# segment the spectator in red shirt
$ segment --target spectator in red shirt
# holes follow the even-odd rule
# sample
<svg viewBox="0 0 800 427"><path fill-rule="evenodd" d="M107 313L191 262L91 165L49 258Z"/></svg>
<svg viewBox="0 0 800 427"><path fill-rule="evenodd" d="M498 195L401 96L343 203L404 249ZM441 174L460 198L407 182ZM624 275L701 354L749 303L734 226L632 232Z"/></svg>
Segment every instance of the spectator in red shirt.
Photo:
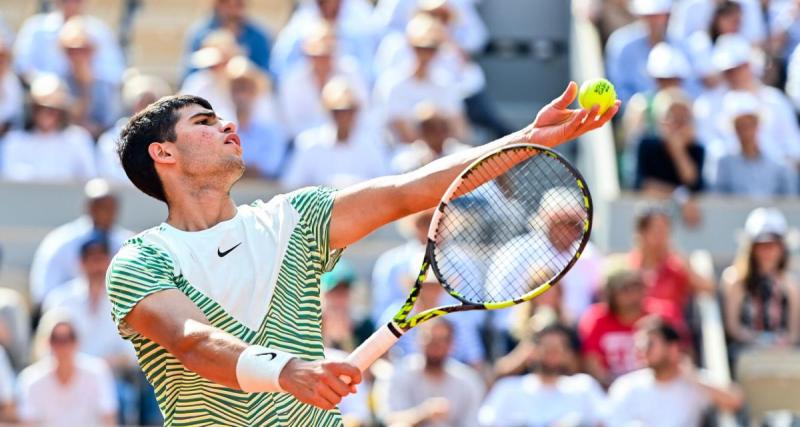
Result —
<svg viewBox="0 0 800 427"><path fill-rule="evenodd" d="M658 208L649 208L642 211L636 219L636 239L635 246L628 255L627 264L631 268L640 270L645 284L645 295L650 298L666 302L673 305L674 311L680 314L685 313L693 294L703 292L712 292L714 288L713 284L693 272L681 256L672 248L671 239L671 221L667 212Z"/></svg>
<svg viewBox="0 0 800 427"><path fill-rule="evenodd" d="M656 299L648 299L644 296L646 287L642 274L634 270L623 270L612 273L607 279L605 289L606 302L594 304L584 313L579 322L578 330L582 345L583 361L585 370L605 386L609 386L613 380L621 375L643 367L637 355L634 343L634 335L636 324L639 320L649 315L656 315L674 324L678 329L685 330L685 325L681 322L675 322L674 319L680 319L680 314L673 311L672 305Z"/></svg>

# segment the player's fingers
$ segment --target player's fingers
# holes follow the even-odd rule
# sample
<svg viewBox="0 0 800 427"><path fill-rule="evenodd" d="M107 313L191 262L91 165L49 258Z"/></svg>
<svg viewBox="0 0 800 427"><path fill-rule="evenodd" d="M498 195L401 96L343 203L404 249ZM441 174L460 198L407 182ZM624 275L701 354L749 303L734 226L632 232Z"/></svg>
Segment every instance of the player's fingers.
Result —
<svg viewBox="0 0 800 427"><path fill-rule="evenodd" d="M340 396L345 396L351 392L350 384L345 382L338 376L331 374L322 377L322 381L330 387L334 392Z"/></svg>
<svg viewBox="0 0 800 427"><path fill-rule="evenodd" d="M613 118L618 111L621 105L621 101L617 100L610 108L601 115L590 121L590 126L587 131L593 130L601 127Z"/></svg>
<svg viewBox="0 0 800 427"><path fill-rule="evenodd" d="M551 103L552 106L556 108L565 109L574 101L577 95L578 90L578 86L574 81L570 81L565 90L560 96Z"/></svg>
<svg viewBox="0 0 800 427"><path fill-rule="evenodd" d="M362 376L361 371L356 367L348 363L340 362L333 362L326 365L328 372L339 378L343 376L350 378L350 384L353 385L361 383Z"/></svg>
<svg viewBox="0 0 800 427"><path fill-rule="evenodd" d="M567 123L564 124L564 134L568 136L574 135L578 131L582 125L587 119L590 112L587 110L577 110L572 116Z"/></svg>
<svg viewBox="0 0 800 427"><path fill-rule="evenodd" d="M339 404L341 400L342 396L339 395L326 384L323 382L319 382L315 388L315 393L319 399L329 404L332 408Z"/></svg>

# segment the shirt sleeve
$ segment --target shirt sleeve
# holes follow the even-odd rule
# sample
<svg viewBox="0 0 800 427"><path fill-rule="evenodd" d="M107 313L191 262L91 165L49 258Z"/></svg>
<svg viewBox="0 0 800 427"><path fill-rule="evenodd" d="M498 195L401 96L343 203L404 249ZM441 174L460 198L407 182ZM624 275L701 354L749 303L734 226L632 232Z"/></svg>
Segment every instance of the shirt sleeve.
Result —
<svg viewBox="0 0 800 427"><path fill-rule="evenodd" d="M300 213L300 223L307 226L312 235L313 242L307 250L318 253L324 271L328 271L337 259L331 257L330 248L330 227L333 205L336 193L334 189L323 187L307 187L288 194L288 199L292 205Z"/></svg>
<svg viewBox="0 0 800 427"><path fill-rule="evenodd" d="M126 244L114 258L107 272L106 283L108 293L112 306L112 317L116 324L122 337L126 339L131 339L138 334L125 324L125 318L136 305L147 296L160 291L177 288L174 282L174 264L168 254L161 249L145 244L139 240Z"/></svg>

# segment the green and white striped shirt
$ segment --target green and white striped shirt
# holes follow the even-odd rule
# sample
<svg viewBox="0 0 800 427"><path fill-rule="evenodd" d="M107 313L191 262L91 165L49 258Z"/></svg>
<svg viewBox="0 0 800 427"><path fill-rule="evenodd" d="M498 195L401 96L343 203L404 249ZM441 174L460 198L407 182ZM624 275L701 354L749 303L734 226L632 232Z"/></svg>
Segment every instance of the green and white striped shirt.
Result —
<svg viewBox="0 0 800 427"><path fill-rule="evenodd" d="M339 411L325 411L300 402L287 393L246 393L213 383L188 370L163 347L131 330L125 323L125 317L139 301L151 294L168 289L178 289L192 300L205 314L211 324L247 342L285 351L308 360L323 359L319 289L319 276L336 262L335 256L329 256L329 228L334 195L332 189L306 188L287 195L277 196L267 203L260 201L238 207L235 217L200 232L185 232L164 224L139 234L128 241L114 258L107 276L108 293L112 302L112 315L123 337L132 341L137 353L140 366L153 386L167 426L340 426L341 422Z"/></svg>

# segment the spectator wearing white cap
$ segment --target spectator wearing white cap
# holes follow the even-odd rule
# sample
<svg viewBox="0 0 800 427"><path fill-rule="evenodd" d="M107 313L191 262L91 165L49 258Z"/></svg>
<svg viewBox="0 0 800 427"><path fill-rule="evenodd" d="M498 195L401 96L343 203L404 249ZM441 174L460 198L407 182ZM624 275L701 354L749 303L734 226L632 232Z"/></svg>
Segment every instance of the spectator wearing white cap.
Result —
<svg viewBox="0 0 800 427"><path fill-rule="evenodd" d="M241 53L241 49L232 33L224 28L209 33L203 41L201 48L193 53L190 58L191 65L197 69L184 80L178 93L202 96L212 105L217 116L227 120L233 120L236 116L236 110L231 97L230 80L226 71L226 66L231 59Z"/></svg>
<svg viewBox="0 0 800 427"><path fill-rule="evenodd" d="M107 236L110 251L115 254L122 245L133 233L117 224L118 200L108 183L100 178L88 181L84 188L85 204L86 213L76 219L58 227L48 233L39 245L34 255L29 282L31 298L36 305L41 304L49 292L80 275L80 247L93 233L100 232Z"/></svg>
<svg viewBox="0 0 800 427"><path fill-rule="evenodd" d="M716 180L715 189L720 193L758 198L782 196L791 197L797 194L798 179L794 170L789 166L766 155L761 148L761 134L759 130L764 112L757 99L751 93L734 91L727 94L724 99L724 117L728 118L738 140L740 148L738 153L725 155L719 158L716 167Z"/></svg>
<svg viewBox="0 0 800 427"><path fill-rule="evenodd" d="M72 124L70 111L73 102L66 84L58 77L51 74L39 75L32 83L30 91L31 105L31 114L30 121L24 130L14 130L8 133L0 149L0 178L16 181L60 182L67 181L81 181L94 177L96 173L94 143L90 134L83 128Z"/></svg>
<svg viewBox="0 0 800 427"><path fill-rule="evenodd" d="M168 83L159 77L142 74L130 70L122 86L122 106L125 117L118 119L114 126L99 137L97 145L97 160L98 176L112 182L117 183L132 184L122 167L119 156L116 150L116 144L123 128L129 118L149 105L164 96L170 95L172 91Z"/></svg>
<svg viewBox="0 0 800 427"><path fill-rule="evenodd" d="M606 70L610 81L615 85L618 97L626 104L635 93L651 91L656 87L653 79L647 72L647 63L650 51L659 43L666 40L666 30L672 5L672 0L631 0L630 4L631 12L637 16L637 21L615 31L610 37L606 46Z"/></svg>
<svg viewBox="0 0 800 427"><path fill-rule="evenodd" d="M708 31L716 7L724 1L714 0L683 0L676 3L668 30L670 38L676 40L684 40L699 31ZM763 44L767 38L767 29L760 0L735 0L741 7L741 27L738 33L752 44Z"/></svg>
<svg viewBox="0 0 800 427"><path fill-rule="evenodd" d="M331 122L303 132L296 139L296 149L280 182L287 188L292 189L312 185L327 185L339 188L382 175L386 171L388 162L378 135L364 119L356 92L345 78L335 78L326 84L322 91L322 102L332 118Z"/></svg>
<svg viewBox="0 0 800 427"><path fill-rule="evenodd" d="M325 124L330 120L328 113L321 100L321 92L326 83L335 77L346 78L357 94L362 111L369 112L367 82L356 59L342 50L335 33L335 28L325 21L319 20L305 33L301 48L305 58L288 67L278 80L280 99L280 106L283 112L289 136L293 138L302 132Z"/></svg>
<svg viewBox="0 0 800 427"><path fill-rule="evenodd" d="M683 44L689 56L695 74L699 76L704 88L713 88L721 84L721 77L712 62L712 53L715 44L720 37L727 34L739 35L742 27L742 5L739 1L723 0L715 5L708 27L694 32L686 38Z"/></svg>
<svg viewBox="0 0 800 427"><path fill-rule="evenodd" d="M477 10L477 4L481 0L377 0L374 16L379 26L389 32L403 32L409 22L420 8L426 9L440 5L449 8L453 16L451 31L452 38L460 48L471 54L478 53L488 40L488 30Z"/></svg>
<svg viewBox="0 0 800 427"><path fill-rule="evenodd" d="M67 77L69 67L67 57L59 45L59 34L62 28L69 19L75 16L83 15L89 35L96 47L96 54L92 60L92 69L95 75L107 82L117 84L121 81L125 67L124 55L114 32L101 20L93 16L84 15L86 0L57 0L53 1L55 7L52 12L37 14L27 19L23 24L17 36L14 47L14 64L16 71L28 81L37 73L54 73L63 78Z"/></svg>
<svg viewBox="0 0 800 427"><path fill-rule="evenodd" d="M634 154L640 138L660 136L660 125L655 119L652 107L656 93L669 88L679 88L684 87L684 83L691 77L691 68L688 60L682 51L677 47L666 42L660 42L650 51L646 65L647 74L655 81L655 87L650 90L634 94L626 107L623 119L624 132L626 145L630 145Z"/></svg>
<svg viewBox="0 0 800 427"><path fill-rule="evenodd" d="M391 161L391 170L396 173L405 173L423 166L441 157L469 148L469 146L455 139L452 135L447 117L434 105L428 102L424 102L415 107L415 123L419 138L412 143L398 148Z"/></svg>
<svg viewBox="0 0 800 427"><path fill-rule="evenodd" d="M756 209L749 214L744 227L744 235L739 253L733 265L726 269L722 275L726 332L739 347L759 345L791 346L800 343L800 291L797 282L788 271L790 253L787 247L785 238L788 230L786 219L778 209L763 207Z"/></svg>
<svg viewBox="0 0 800 427"><path fill-rule="evenodd" d="M377 43L378 29L371 17L373 6L366 0L304 0L298 2L298 6L293 13L288 22L278 35L272 50L270 68L280 82L284 73L304 59L303 44L307 36L320 21L324 21L333 28L339 51L355 59L360 70L370 70L373 58L373 53ZM371 76L367 76L371 82Z"/></svg>
<svg viewBox="0 0 800 427"><path fill-rule="evenodd" d="M776 88L764 85L754 71L754 49L743 37L737 35L727 34L719 37L712 52L712 61L716 69L722 73L724 84L717 88L707 91L696 100L694 107L695 118L698 125L698 139L706 146L710 161L714 161L723 155L737 153L739 144L737 136L730 125L730 119L725 116L727 103L724 98L729 91L749 92L756 101L760 115L758 139L761 151L766 157L795 166L800 162L800 131L794 109L786 95ZM709 168L712 179L714 170Z"/></svg>
<svg viewBox="0 0 800 427"><path fill-rule="evenodd" d="M413 125L414 107L423 102L431 102L448 117L451 130L457 138L464 140L468 132L463 110L463 101L456 82L436 75L433 64L438 52L446 40L446 29L442 23L428 14L418 14L409 23L406 30L406 37L414 52L414 66L408 69L398 68L385 73L378 79L375 88L376 104L382 109L383 117L398 142L408 143L417 139L418 135Z"/></svg>

